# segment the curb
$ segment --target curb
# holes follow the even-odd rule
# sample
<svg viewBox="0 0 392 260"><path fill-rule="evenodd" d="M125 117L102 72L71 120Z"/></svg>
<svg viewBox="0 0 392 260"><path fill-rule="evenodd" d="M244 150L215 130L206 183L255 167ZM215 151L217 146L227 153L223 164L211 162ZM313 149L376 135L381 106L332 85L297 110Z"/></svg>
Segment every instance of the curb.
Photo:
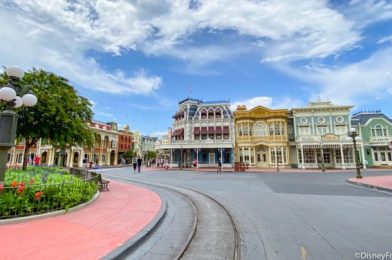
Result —
<svg viewBox="0 0 392 260"><path fill-rule="evenodd" d="M392 189L378 186L373 185L369 184L354 182L356 181L351 181L348 179L345 181L351 184L367 188L372 189L383 191L385 191L391 193L392 193Z"/></svg>
<svg viewBox="0 0 392 260"><path fill-rule="evenodd" d="M151 222L147 225L133 237L106 255L99 259L119 259L127 254L136 250L139 246L141 244L152 235L155 231L160 225L162 221L166 214L167 208L167 202L162 200L162 204L160 209L158 213Z"/></svg>
<svg viewBox="0 0 392 260"><path fill-rule="evenodd" d="M31 221L33 220L46 218L49 217L53 217L66 214L71 213L80 209L87 207L98 199L100 193L98 190L97 193L88 201L84 203L78 205L67 210L60 210L52 212L42 214L23 217L16 218L12 219L8 219L0 220L0 225L13 224Z"/></svg>

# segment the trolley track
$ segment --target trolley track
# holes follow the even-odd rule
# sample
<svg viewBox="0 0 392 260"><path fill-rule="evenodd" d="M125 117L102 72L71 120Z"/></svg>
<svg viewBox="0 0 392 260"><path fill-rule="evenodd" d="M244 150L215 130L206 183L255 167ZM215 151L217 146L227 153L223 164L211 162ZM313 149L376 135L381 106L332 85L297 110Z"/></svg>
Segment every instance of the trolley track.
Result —
<svg viewBox="0 0 392 260"><path fill-rule="evenodd" d="M192 229L187 239L175 258L176 259L190 259L203 257L203 259L214 259L219 258L226 259L241 260L241 240L240 233L234 218L228 209L220 202L212 196L200 191L187 187L142 181L129 178L105 173L104 176L122 181L150 186L176 193L185 198L192 204L195 213L195 217ZM214 218L215 223L211 223L210 217Z"/></svg>

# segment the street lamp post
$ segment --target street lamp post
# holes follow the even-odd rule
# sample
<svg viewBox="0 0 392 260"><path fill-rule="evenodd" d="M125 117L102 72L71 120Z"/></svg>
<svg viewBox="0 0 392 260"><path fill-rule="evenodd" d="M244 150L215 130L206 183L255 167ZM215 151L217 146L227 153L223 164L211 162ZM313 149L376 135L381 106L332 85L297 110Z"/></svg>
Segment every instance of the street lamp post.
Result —
<svg viewBox="0 0 392 260"><path fill-rule="evenodd" d="M362 178L360 170L359 159L358 155L357 155L356 138L358 136L358 132L357 132L356 128L351 128L349 133L347 134L353 139L354 153L355 157L356 171L356 178L360 179Z"/></svg>
<svg viewBox="0 0 392 260"><path fill-rule="evenodd" d="M3 105L4 103L4 110L0 111L0 183L3 183L5 178L6 165L8 160L8 150L15 145L15 140L18 116L16 112L13 110L22 106L31 107L37 103L37 98L28 90L21 88L19 81L24 75L24 71L20 68L16 66L11 66L5 69L5 73L8 77L8 81L6 85L0 88L0 100Z"/></svg>

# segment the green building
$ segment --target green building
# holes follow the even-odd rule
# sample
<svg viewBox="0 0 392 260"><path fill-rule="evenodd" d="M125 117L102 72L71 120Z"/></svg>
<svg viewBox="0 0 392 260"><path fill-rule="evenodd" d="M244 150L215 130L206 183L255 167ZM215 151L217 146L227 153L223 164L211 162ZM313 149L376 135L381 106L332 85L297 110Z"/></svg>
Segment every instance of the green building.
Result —
<svg viewBox="0 0 392 260"><path fill-rule="evenodd" d="M365 161L369 167L392 167L392 120L380 111L375 111L373 112L360 112L353 115L351 119L351 125L356 128L362 138L365 151Z"/></svg>

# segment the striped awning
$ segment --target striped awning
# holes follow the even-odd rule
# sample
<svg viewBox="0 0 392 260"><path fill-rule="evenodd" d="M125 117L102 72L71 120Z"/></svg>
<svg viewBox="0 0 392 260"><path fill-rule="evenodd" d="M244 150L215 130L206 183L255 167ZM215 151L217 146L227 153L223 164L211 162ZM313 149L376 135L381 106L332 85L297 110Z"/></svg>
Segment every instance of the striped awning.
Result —
<svg viewBox="0 0 392 260"><path fill-rule="evenodd" d="M214 127L208 127L208 134L214 134L215 132L215 131Z"/></svg>
<svg viewBox="0 0 392 260"><path fill-rule="evenodd" d="M194 134L195 135L199 135L200 133L200 127L194 127L193 135Z"/></svg>
<svg viewBox="0 0 392 260"><path fill-rule="evenodd" d="M207 134L207 127L201 127L201 134Z"/></svg>
<svg viewBox="0 0 392 260"><path fill-rule="evenodd" d="M219 126L215 128L215 133L218 134L222 134L222 128L223 127Z"/></svg>
<svg viewBox="0 0 392 260"><path fill-rule="evenodd" d="M229 134L229 126L223 126L223 134Z"/></svg>

